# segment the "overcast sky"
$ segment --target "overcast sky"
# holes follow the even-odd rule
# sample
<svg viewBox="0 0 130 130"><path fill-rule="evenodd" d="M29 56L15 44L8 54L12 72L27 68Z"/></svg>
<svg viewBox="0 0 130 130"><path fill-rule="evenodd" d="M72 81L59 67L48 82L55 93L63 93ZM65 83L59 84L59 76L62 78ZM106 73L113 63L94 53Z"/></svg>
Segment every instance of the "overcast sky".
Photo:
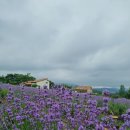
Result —
<svg viewBox="0 0 130 130"><path fill-rule="evenodd" d="M87 84L91 85L114 86L118 86L122 84L130 86L130 0L0 0L0 75L10 73L30 73L38 78L47 77L51 80L57 82L63 82L79 84L85 85Z"/></svg>

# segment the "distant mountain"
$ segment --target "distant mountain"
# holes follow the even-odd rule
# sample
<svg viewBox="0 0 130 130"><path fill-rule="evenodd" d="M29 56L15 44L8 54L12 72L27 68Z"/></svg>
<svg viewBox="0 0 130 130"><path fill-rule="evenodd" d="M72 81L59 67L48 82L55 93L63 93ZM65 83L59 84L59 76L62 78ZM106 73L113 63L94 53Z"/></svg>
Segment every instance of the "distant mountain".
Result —
<svg viewBox="0 0 130 130"><path fill-rule="evenodd" d="M111 92L109 93L115 93L119 91L119 88L115 87L100 87L102 86L98 87L100 86L96 86L92 88L99 91L102 91L107 89L107 90Z"/></svg>

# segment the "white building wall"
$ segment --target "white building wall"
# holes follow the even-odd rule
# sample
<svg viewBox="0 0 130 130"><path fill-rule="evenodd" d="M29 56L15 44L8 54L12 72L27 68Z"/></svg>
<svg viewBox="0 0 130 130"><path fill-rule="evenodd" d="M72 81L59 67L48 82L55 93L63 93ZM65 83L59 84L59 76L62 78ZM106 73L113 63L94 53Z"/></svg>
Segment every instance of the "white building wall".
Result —
<svg viewBox="0 0 130 130"><path fill-rule="evenodd" d="M44 87L45 86L47 86L48 90L50 85L48 80L44 80L44 81L37 82L36 85L37 83L38 87L39 85L42 90Z"/></svg>

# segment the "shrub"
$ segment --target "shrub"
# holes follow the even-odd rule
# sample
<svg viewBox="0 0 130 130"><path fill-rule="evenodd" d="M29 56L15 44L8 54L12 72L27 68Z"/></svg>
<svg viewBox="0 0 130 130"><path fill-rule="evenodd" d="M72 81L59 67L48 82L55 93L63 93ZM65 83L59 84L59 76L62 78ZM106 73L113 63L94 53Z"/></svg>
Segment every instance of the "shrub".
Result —
<svg viewBox="0 0 130 130"><path fill-rule="evenodd" d="M118 103L114 103L110 102L109 105L109 112L111 112L115 115L119 116L125 113L127 109L128 109L126 105Z"/></svg>
<svg viewBox="0 0 130 130"><path fill-rule="evenodd" d="M34 83L33 85L32 83L32 87L36 88L38 85Z"/></svg>
<svg viewBox="0 0 130 130"><path fill-rule="evenodd" d="M110 97L115 98L119 98L120 96L116 93L110 95L112 96Z"/></svg>
<svg viewBox="0 0 130 130"><path fill-rule="evenodd" d="M7 96L8 92L8 90L6 89L0 89L0 98L5 98Z"/></svg>

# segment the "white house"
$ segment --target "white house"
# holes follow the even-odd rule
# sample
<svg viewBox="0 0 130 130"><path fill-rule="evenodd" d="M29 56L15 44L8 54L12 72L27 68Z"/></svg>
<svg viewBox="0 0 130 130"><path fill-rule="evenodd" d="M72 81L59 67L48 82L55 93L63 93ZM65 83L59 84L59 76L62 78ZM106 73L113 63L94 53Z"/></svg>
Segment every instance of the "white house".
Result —
<svg viewBox="0 0 130 130"><path fill-rule="evenodd" d="M41 79L32 81L25 82L24 85L28 86L32 86L36 84L37 88L39 88L39 86L42 90L44 87L47 87L48 90L50 87L50 83L48 79L49 78L43 78L45 79Z"/></svg>
<svg viewBox="0 0 130 130"><path fill-rule="evenodd" d="M38 86L42 89L46 86L48 90L50 87L50 83L48 79L42 79L40 80L39 80L36 82L37 86Z"/></svg>

